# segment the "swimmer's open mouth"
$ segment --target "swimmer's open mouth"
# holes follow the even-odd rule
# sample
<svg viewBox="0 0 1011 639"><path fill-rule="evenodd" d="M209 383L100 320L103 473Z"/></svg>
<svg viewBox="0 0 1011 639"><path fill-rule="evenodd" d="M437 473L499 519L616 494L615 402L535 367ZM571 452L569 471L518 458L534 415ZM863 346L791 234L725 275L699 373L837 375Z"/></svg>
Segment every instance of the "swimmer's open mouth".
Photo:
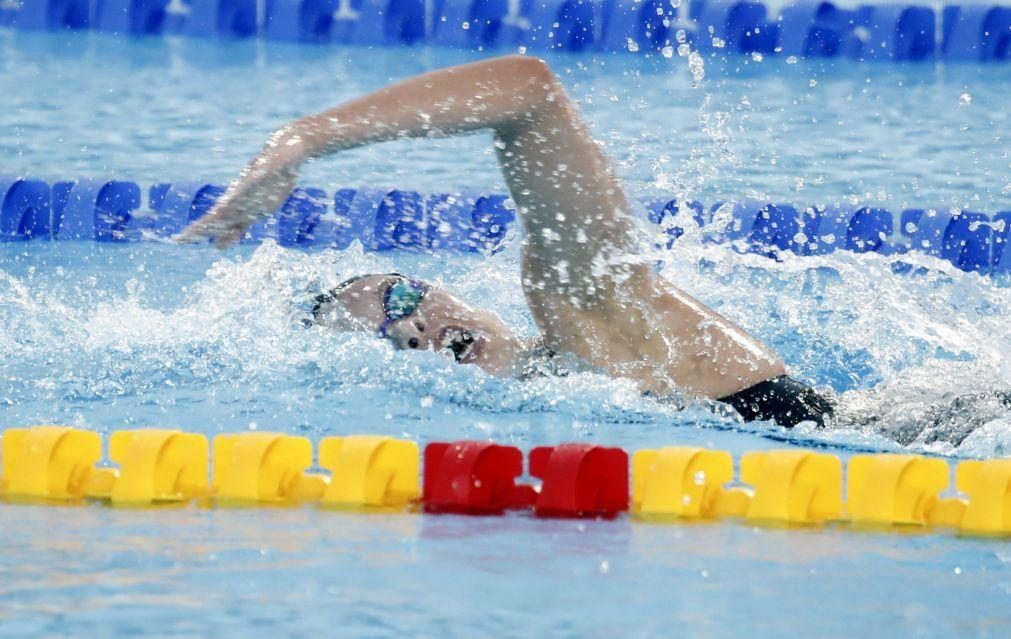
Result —
<svg viewBox="0 0 1011 639"><path fill-rule="evenodd" d="M469 331L458 327L447 327L441 331L438 343L439 349L451 352L456 362L461 363L469 363L475 360L480 350L481 340Z"/></svg>

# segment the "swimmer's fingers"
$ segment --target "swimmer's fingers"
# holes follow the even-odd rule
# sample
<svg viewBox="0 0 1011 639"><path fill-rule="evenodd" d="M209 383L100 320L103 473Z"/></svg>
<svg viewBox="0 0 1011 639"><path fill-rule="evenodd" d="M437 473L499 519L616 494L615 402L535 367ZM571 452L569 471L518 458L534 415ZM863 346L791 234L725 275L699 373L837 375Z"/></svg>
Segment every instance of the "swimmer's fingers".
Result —
<svg viewBox="0 0 1011 639"><path fill-rule="evenodd" d="M174 239L181 243L191 243L211 240L216 248L223 249L230 247L241 239L252 222L248 219L239 220L223 218L211 219L204 218L193 223Z"/></svg>
<svg viewBox="0 0 1011 639"><path fill-rule="evenodd" d="M250 224L243 224L241 225L233 225L226 230L217 235L214 240L215 247L219 249L225 249L240 241L244 237Z"/></svg>
<svg viewBox="0 0 1011 639"><path fill-rule="evenodd" d="M235 242L231 238L237 234L241 234L253 222L244 215L236 212L230 203L222 204L217 206L206 215L188 225L179 235L174 238L177 243L192 243L213 240L216 246L223 249Z"/></svg>
<svg viewBox="0 0 1011 639"><path fill-rule="evenodd" d="M294 172L285 172L266 174L262 172L258 174L250 174L229 190L207 215L189 225L175 240L182 242L194 242L212 239L216 247L224 249L241 240L248 228L256 221L279 209L294 187L296 176Z"/></svg>
<svg viewBox="0 0 1011 639"><path fill-rule="evenodd" d="M207 240L213 237L213 232L207 224L202 220L198 220L191 223L178 234L171 238L173 242L184 244L187 243L195 243Z"/></svg>
<svg viewBox="0 0 1011 639"><path fill-rule="evenodd" d="M179 234L173 240L180 243L192 243L215 239L227 231L230 225L227 212L216 209L199 219L192 222Z"/></svg>

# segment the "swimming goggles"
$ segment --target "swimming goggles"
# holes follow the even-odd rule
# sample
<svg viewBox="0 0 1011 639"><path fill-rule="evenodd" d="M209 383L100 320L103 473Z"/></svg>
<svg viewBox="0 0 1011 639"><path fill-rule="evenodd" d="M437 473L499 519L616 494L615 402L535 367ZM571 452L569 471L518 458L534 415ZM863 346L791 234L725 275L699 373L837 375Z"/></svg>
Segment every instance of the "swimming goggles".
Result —
<svg viewBox="0 0 1011 639"><path fill-rule="evenodd" d="M383 294L383 306L385 318L379 327L378 332L381 337L387 337L387 330L393 323L416 313L427 292L432 288L423 282L405 277L397 274L395 279L387 286Z"/></svg>
<svg viewBox="0 0 1011 639"><path fill-rule="evenodd" d="M383 291L383 304L384 318L377 331L381 337L387 337L388 328L392 323L416 313L420 304L431 287L423 282L411 279L399 273L390 273L391 281ZM350 285L369 275L361 275L349 279L327 292L318 295L306 301L305 313L313 318L304 317L301 322L307 327L320 323L326 311L326 305L336 302L338 294Z"/></svg>

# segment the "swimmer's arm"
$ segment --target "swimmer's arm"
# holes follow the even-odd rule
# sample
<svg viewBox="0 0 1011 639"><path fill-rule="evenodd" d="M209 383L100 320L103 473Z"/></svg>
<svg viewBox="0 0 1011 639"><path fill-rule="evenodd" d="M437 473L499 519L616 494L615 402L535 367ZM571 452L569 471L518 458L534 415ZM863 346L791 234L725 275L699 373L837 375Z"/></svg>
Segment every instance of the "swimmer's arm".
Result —
<svg viewBox="0 0 1011 639"><path fill-rule="evenodd" d="M445 69L410 78L327 111L295 120L276 132L211 213L184 230L180 240L214 237L218 246L225 247L239 240L253 222L277 209L293 189L299 167L307 161L347 149L398 138L449 136L484 129L493 131L503 171L527 232L525 288L573 298L595 297L598 293L593 284L616 248L627 246L629 205L616 178L557 78L541 60L520 56L511 56Z"/></svg>
<svg viewBox="0 0 1011 639"><path fill-rule="evenodd" d="M634 258L629 204L612 169L556 77L545 63L531 57L511 56L446 69L411 78L319 114L302 118L280 129L209 215L188 227L180 239L215 238L220 247L237 241L253 221L277 209L290 192L300 165L310 159L372 143L401 138L457 135L483 129L491 129L504 175L527 232L523 255L523 286L533 316L550 348L574 353L615 375L637 379L642 389L665 392L677 386L708 397L721 397L781 373L783 365L772 351L734 325L672 285Z"/></svg>

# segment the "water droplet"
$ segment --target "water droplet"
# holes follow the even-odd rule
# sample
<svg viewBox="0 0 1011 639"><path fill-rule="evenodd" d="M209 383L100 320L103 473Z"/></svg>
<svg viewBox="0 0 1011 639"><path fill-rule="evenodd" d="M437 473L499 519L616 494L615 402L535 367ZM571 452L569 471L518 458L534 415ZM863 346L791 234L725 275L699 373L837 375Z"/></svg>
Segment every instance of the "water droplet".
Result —
<svg viewBox="0 0 1011 639"><path fill-rule="evenodd" d="M967 93L963 93L959 98L959 102L960 106L965 106L971 103L972 96Z"/></svg>

